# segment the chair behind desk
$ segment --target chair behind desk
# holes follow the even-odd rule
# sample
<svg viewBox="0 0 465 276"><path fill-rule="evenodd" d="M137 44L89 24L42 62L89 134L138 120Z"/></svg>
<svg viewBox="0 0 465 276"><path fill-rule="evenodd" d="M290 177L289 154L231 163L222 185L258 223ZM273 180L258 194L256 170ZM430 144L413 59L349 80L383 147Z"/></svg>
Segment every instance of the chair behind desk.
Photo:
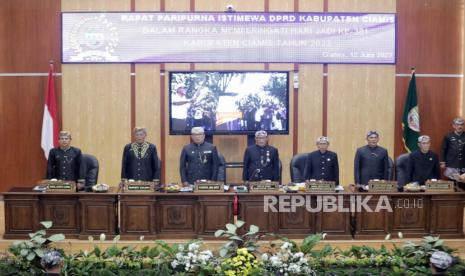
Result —
<svg viewBox="0 0 465 276"><path fill-rule="evenodd" d="M290 169L291 181L295 183L305 182L305 173L307 160L307 156L306 152L301 154L297 154L292 157L290 164Z"/></svg>
<svg viewBox="0 0 465 276"><path fill-rule="evenodd" d="M394 175L395 173L394 162L392 158L390 157L388 157L388 179L386 180L393 180L395 179Z"/></svg>
<svg viewBox="0 0 465 276"><path fill-rule="evenodd" d="M157 179L161 181L161 174L162 166L162 162L160 158L158 158L157 170L155 175L155 179Z"/></svg>
<svg viewBox="0 0 465 276"><path fill-rule="evenodd" d="M217 181L224 182L225 185L226 183L226 163L225 158L222 154L218 152L218 156L219 162L218 170Z"/></svg>
<svg viewBox="0 0 465 276"><path fill-rule="evenodd" d="M82 154L82 165L84 166L85 178L85 190L87 191L91 191L91 187L97 184L98 179L99 167L99 163L96 157L92 155L88 154Z"/></svg>
<svg viewBox="0 0 465 276"><path fill-rule="evenodd" d="M398 188L400 188L407 184L407 168L409 153L405 153L397 157L396 162L396 175L398 184Z"/></svg>

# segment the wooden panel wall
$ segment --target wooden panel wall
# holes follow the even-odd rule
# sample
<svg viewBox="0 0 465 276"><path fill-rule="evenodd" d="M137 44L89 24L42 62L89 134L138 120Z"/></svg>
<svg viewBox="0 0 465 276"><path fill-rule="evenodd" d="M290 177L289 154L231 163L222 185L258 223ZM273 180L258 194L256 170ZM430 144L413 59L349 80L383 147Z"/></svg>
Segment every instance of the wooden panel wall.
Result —
<svg viewBox="0 0 465 276"><path fill-rule="evenodd" d="M265 7L265 0L251 0L247 1L239 0L218 0L214 1L208 0L195 0L195 11L224 11L227 5L229 4L233 5L234 9L241 12L246 11L263 11Z"/></svg>
<svg viewBox="0 0 465 276"><path fill-rule="evenodd" d="M162 134L164 138L165 142L164 169L165 168L164 172L165 176L164 178L166 183L180 183L179 170L179 159L181 150L184 145L189 143L190 139L188 136L169 136L169 129L168 107L169 95L168 86L169 78L167 72L179 70L182 71L189 70L190 66L189 64L165 64L165 79L164 77L165 85L165 107L166 105L165 113L165 132L160 134ZM166 11L187 11L191 10L191 1L180 1L172 0L170 1L166 1Z"/></svg>
<svg viewBox="0 0 465 276"><path fill-rule="evenodd" d="M161 141L161 134L160 136L161 127L160 123L161 117L161 113L155 111L159 109L161 99L160 90L160 64L138 64L136 67L136 74L135 79L136 83L135 88L135 122L136 126L143 126L147 128L147 140L156 145L158 152Z"/></svg>
<svg viewBox="0 0 465 276"><path fill-rule="evenodd" d="M165 11L189 11L191 8L191 0L166 0L164 1L165 5ZM164 0L159 0L162 1Z"/></svg>
<svg viewBox="0 0 465 276"><path fill-rule="evenodd" d="M14 186L31 186L32 181L36 181L45 177L45 170L46 166L44 153L40 146L41 129L44 97L43 95L46 84L46 77L0 77L0 139L2 147L1 153L2 159L0 169L1 190L5 191Z"/></svg>
<svg viewBox="0 0 465 276"><path fill-rule="evenodd" d="M124 145L130 141L130 71L129 65L63 65L63 128L72 132L74 145L78 146L84 152L94 155L99 161L99 182L117 185L121 175L121 158Z"/></svg>
<svg viewBox="0 0 465 276"><path fill-rule="evenodd" d="M64 64L63 69L63 128L71 131L73 135L73 143L85 152L96 156L100 163L99 182L117 185L121 174L121 158L124 145L131 140L131 105L130 65L124 64L105 64L101 65L89 64ZM130 0L116 0L95 1L89 0L81 1L63 0L62 5L62 11L130 11ZM151 82L145 80L144 85L151 87ZM145 107L139 105L142 111L146 111ZM140 116L139 120L144 121L144 117Z"/></svg>
<svg viewBox="0 0 465 276"><path fill-rule="evenodd" d="M289 81L289 109L288 111L290 115L289 118L289 135L277 135L269 137L269 143L275 147L279 149L279 155L282 162L282 180L285 184L290 182L290 161L293 155L293 150L294 134L294 121L292 115L294 111L293 103L294 97L292 81ZM293 70L293 64L270 64L270 70L289 71ZM289 78L293 81L293 74L289 74Z"/></svg>
<svg viewBox="0 0 465 276"><path fill-rule="evenodd" d="M464 0L450 0L446 1L436 0L397 0L397 8L396 10L399 27L397 31L397 44L398 50L397 57L397 73L410 73L410 66L415 66L418 73L455 74L460 73L462 68Z"/></svg>
<svg viewBox="0 0 465 276"><path fill-rule="evenodd" d="M0 1L0 145L2 145L0 167L0 191L5 191L14 186L29 186L45 176L45 157L40 145L41 130L44 96L47 83L47 76L27 76L23 73L47 73L49 60L56 60L55 69L56 73L61 73L59 48L60 44L59 23L60 1L50 0L18 0L16 1ZM61 98L61 79L58 75L55 83L59 102ZM18 76L8 76L2 74L18 74Z"/></svg>
<svg viewBox="0 0 465 276"><path fill-rule="evenodd" d="M81 12L88 11L88 12L95 11L130 11L131 0L77 0L79 1L73 0L61 0L62 11L64 12L83 11Z"/></svg>
<svg viewBox="0 0 465 276"><path fill-rule="evenodd" d="M182 147L190 142L189 136L177 135L169 135L169 122L168 109L165 109L165 131L164 135L165 143L165 154L163 163L165 168L165 182L170 183L180 183L179 168L179 160ZM171 71L184 71L189 70L189 64L166 64L166 72ZM165 106L168 107L169 101L168 93L169 93L168 89L169 81L168 74L166 74L165 83L165 96Z"/></svg>
<svg viewBox="0 0 465 276"><path fill-rule="evenodd" d="M411 65L416 67L416 74L438 74L431 77L417 77L417 85L420 115L421 132L431 136L433 150L439 153L441 140L446 132L451 131L451 122L453 118L462 114L463 86L463 77L447 77L443 74L463 74L463 53L464 0L443 1L439 0L423 0L419 1L397 0L397 13L398 21L397 46L398 50L396 70L397 74L409 74ZM396 77L396 91L395 148L396 156L404 151L400 126L402 113L409 77Z"/></svg>
<svg viewBox="0 0 465 276"><path fill-rule="evenodd" d="M385 65L328 65L328 111L327 132L332 142L332 149L338 153L340 167L345 169L340 170L340 182L346 184L354 182L353 161L356 148L366 144L365 135L368 130L378 130L381 134L380 144L387 149L392 157L394 146L392 131L395 117L394 110L395 66ZM342 1L329 1L328 8L330 12L340 12L344 11L353 12L395 12L396 4L394 0L377 1L361 0L346 0Z"/></svg>
<svg viewBox="0 0 465 276"><path fill-rule="evenodd" d="M365 135L367 131L372 129L380 132L380 145L386 148L392 157L394 146L392 132L394 125L394 91L395 83L394 66L378 65L329 65L328 76L328 135L332 141L332 149L338 153L340 167L345 169L340 170L340 183L353 183L353 162L356 148L366 144Z"/></svg>
<svg viewBox="0 0 465 276"><path fill-rule="evenodd" d="M432 147L435 152L439 154L443 137L447 132L452 131L452 119L461 115L461 88L464 81L460 78L432 77L419 77L417 80L417 88L420 117L420 123L421 133L431 136L432 140ZM396 83L396 126L401 125L403 108L410 78L408 77L398 77ZM402 142L402 138L401 129L396 129L396 138L395 142L397 155L401 153L405 152Z"/></svg>
<svg viewBox="0 0 465 276"><path fill-rule="evenodd" d="M366 0L328 0L328 10L331 12L364 12L387 13L394 13L396 9L396 0L380 0L376 1Z"/></svg>
<svg viewBox="0 0 465 276"><path fill-rule="evenodd" d="M160 11L161 5L160 1L158 0L135 0L135 10L138 11Z"/></svg>
<svg viewBox="0 0 465 276"><path fill-rule="evenodd" d="M323 82L324 78L323 73L323 65L318 65L300 64L298 70L299 74L298 103L298 135L297 139L298 143L297 148L297 153L309 152L315 150L315 139L323 134ZM304 12L320 12L324 11L324 1L309 1L301 0L297 2L299 11Z"/></svg>
<svg viewBox="0 0 465 276"><path fill-rule="evenodd" d="M298 127L298 147L297 151L300 153L312 151L316 149L315 142L317 137L322 135L323 121L323 97L322 93L323 87L323 65L299 65L299 73L298 110L299 114Z"/></svg>
<svg viewBox="0 0 465 276"><path fill-rule="evenodd" d="M418 74L437 74L441 77L417 77L423 132L432 136L434 150L439 151L439 141L450 126L450 119L464 112L463 77L447 78L440 74L463 74L464 63L463 28L464 0L320 0L316 1L298 0L256 0L250 1L230 0L60 0L18 0L14 1L0 1L0 37L9 39L0 39L0 73L46 72L49 59L60 60L60 11L150 11L221 11L230 3L239 11L316 11L377 12L396 12L398 17L397 66L363 65L327 65L257 64L139 64L134 66L133 86L131 87L131 65L63 65L63 97L61 97L61 77L57 77L58 102L63 105L63 127L72 130L75 145L99 158L101 165L100 181L115 185L119 178L122 146L131 140L131 120L136 125L145 125L148 129L148 140L155 143L164 158L164 174L166 182L179 182L178 160L181 147L190 141L187 136L168 136L168 108L161 108L168 100L168 72L172 70L213 70L220 69L280 70L299 71L299 89L295 95L291 86L291 111L296 110L296 121L291 117L291 132L289 136L272 137L270 142L279 148L284 164L284 182L289 181L289 162L294 150L292 143L297 141L296 152L305 152L315 149L314 138L326 132L332 140L331 148L339 153L341 160L342 184L353 182L352 159L356 147L364 144L364 134L369 129L375 128L381 132L381 144L387 147L393 157L403 152L400 130L400 118L409 78L399 74L409 73L409 66L416 66ZM40 134L46 77L0 77L0 144L7 145L1 170L0 191L12 186L26 185L43 176L45 162L40 145ZM242 136L216 136L214 142L229 161L241 161L247 138ZM228 180L233 181L240 179L240 170L230 173ZM57 61L56 72L61 73L61 66ZM327 78L322 74L327 69Z"/></svg>
<svg viewBox="0 0 465 276"><path fill-rule="evenodd" d="M161 125L162 115L160 111L161 102L162 100L160 91L161 84L161 64L135 64L135 95L135 107L135 125L139 126L143 126L147 128L147 140L157 146L158 154L161 158L161 143L164 136L161 132ZM134 3L135 7L133 7L135 11L159 11L161 7L160 1L146 0L136 0ZM166 158L164 158L162 166L166 166Z"/></svg>

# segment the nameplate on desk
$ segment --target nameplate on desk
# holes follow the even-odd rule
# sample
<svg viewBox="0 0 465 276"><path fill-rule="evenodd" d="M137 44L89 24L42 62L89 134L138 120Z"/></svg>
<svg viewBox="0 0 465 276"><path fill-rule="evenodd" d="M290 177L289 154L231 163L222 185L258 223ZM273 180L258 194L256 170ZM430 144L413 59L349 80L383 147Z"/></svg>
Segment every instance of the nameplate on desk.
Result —
<svg viewBox="0 0 465 276"><path fill-rule="evenodd" d="M76 186L75 182L65 181L51 181L47 183L47 192L75 192L76 190Z"/></svg>
<svg viewBox="0 0 465 276"><path fill-rule="evenodd" d="M126 182L124 185L124 192L154 192L155 188L155 182L141 181L138 181L134 182Z"/></svg>
<svg viewBox="0 0 465 276"><path fill-rule="evenodd" d="M397 192L397 183L396 181L376 180L372 180L368 182L368 192Z"/></svg>
<svg viewBox="0 0 465 276"><path fill-rule="evenodd" d="M208 181L199 181L195 183L195 192L224 192L224 183L220 182Z"/></svg>
<svg viewBox="0 0 465 276"><path fill-rule="evenodd" d="M279 191L279 182L269 181L264 180L264 181L253 182L249 182L249 186L250 190L251 193L256 192L278 191Z"/></svg>
<svg viewBox="0 0 465 276"><path fill-rule="evenodd" d="M335 190L335 182L333 181L307 181L306 184L306 191L309 192L334 192Z"/></svg>
<svg viewBox="0 0 465 276"><path fill-rule="evenodd" d="M427 192L454 192L454 183L451 181L446 181L440 180L438 181L426 181L425 183L425 187Z"/></svg>

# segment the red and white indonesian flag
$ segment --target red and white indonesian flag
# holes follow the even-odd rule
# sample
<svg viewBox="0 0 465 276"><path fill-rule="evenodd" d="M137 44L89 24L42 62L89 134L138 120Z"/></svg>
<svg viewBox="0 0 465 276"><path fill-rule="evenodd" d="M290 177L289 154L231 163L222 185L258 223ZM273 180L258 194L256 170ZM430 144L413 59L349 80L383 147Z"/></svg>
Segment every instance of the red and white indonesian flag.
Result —
<svg viewBox="0 0 465 276"><path fill-rule="evenodd" d="M53 64L50 62L49 68L47 89L45 97L45 101L43 117L42 129L41 140L41 146L44 151L45 158L48 159L49 152L53 147L58 146L58 120L55 95L54 78L53 74L54 72Z"/></svg>

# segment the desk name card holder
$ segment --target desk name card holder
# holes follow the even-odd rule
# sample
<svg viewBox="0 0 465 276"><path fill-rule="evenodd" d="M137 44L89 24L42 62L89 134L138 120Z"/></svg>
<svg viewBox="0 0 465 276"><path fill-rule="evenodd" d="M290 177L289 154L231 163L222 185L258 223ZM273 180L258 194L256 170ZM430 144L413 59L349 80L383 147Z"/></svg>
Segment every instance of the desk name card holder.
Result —
<svg viewBox="0 0 465 276"><path fill-rule="evenodd" d="M368 183L368 192L374 192L372 193L383 192L389 193L393 192L397 192L397 181L381 180L370 180Z"/></svg>
<svg viewBox="0 0 465 276"><path fill-rule="evenodd" d="M263 181L248 182L250 194L251 193L268 192L273 191L278 192L279 190L279 182L266 180L261 180Z"/></svg>
<svg viewBox="0 0 465 276"><path fill-rule="evenodd" d="M306 186L305 188L306 192L332 192L330 193L335 192L335 188L336 182L334 181L314 180L307 180L306 182Z"/></svg>
<svg viewBox="0 0 465 276"><path fill-rule="evenodd" d="M76 184L74 181L58 180L56 181L45 181L45 182L47 189L46 191L49 192L67 192L71 193L76 192Z"/></svg>
<svg viewBox="0 0 465 276"><path fill-rule="evenodd" d="M453 181L437 180L431 181L433 180L429 180L425 182L425 190L428 192L454 192L454 183Z"/></svg>
<svg viewBox="0 0 465 276"><path fill-rule="evenodd" d="M199 192L216 193L224 193L224 183L222 182L213 181L207 180L209 181L203 180L199 180L195 182L195 192Z"/></svg>
<svg viewBox="0 0 465 276"><path fill-rule="evenodd" d="M159 180L154 180L156 181L124 181L123 184L123 190L125 193L138 192L145 192L150 193L155 191L155 187L159 185Z"/></svg>

